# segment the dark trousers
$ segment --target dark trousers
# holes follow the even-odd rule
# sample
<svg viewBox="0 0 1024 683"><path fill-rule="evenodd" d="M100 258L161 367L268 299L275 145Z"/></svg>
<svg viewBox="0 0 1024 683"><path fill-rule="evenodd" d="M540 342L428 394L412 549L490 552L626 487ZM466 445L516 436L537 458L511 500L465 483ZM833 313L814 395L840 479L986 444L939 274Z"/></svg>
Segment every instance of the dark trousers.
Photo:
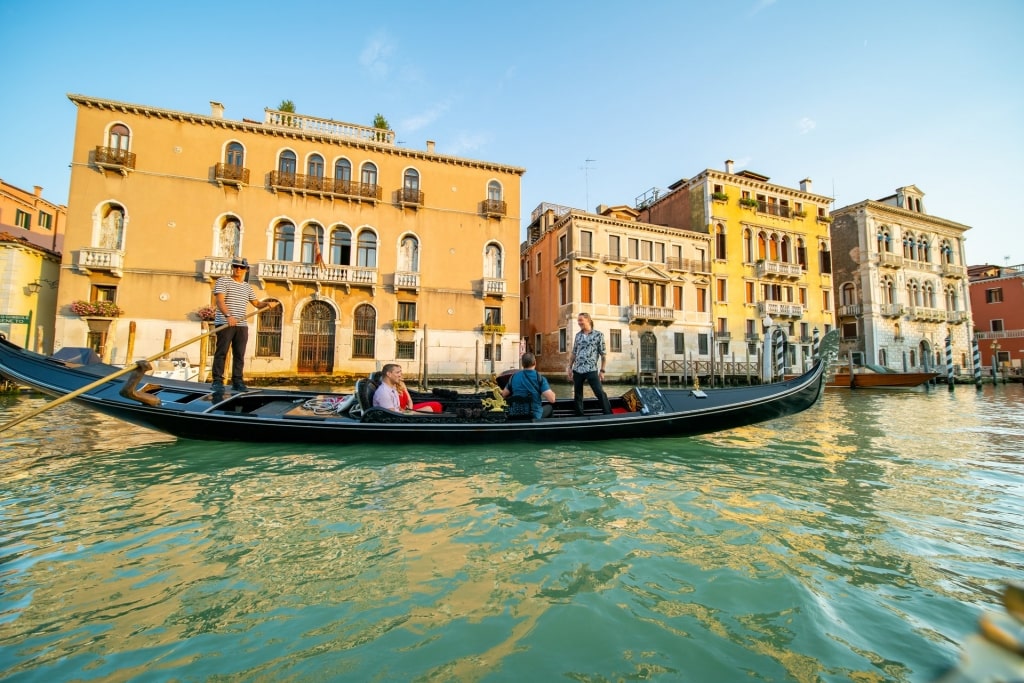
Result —
<svg viewBox="0 0 1024 683"><path fill-rule="evenodd" d="M217 332L217 344L212 369L212 376L213 382L223 383L226 360L229 348L232 354L232 369L231 382L243 382L244 361L248 336L248 326L229 326Z"/></svg>
<svg viewBox="0 0 1024 683"><path fill-rule="evenodd" d="M595 371L584 373L580 373L573 371L573 383L574 397L576 413L581 416L584 415L583 385L585 380L594 394L599 399L604 414L611 414L611 409L609 400L603 389L599 376L599 372Z"/></svg>

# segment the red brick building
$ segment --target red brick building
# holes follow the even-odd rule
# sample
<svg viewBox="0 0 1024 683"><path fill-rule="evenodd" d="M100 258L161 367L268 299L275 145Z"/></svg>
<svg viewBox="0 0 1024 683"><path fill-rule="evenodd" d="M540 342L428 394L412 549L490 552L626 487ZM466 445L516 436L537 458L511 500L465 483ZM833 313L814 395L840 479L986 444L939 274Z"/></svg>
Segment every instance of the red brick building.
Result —
<svg viewBox="0 0 1024 683"><path fill-rule="evenodd" d="M994 358L998 363L999 371L1006 376L1021 376L1022 361L1024 361L1024 265L1006 266L981 265L969 267L970 293L974 327L978 341L982 364L991 371Z"/></svg>

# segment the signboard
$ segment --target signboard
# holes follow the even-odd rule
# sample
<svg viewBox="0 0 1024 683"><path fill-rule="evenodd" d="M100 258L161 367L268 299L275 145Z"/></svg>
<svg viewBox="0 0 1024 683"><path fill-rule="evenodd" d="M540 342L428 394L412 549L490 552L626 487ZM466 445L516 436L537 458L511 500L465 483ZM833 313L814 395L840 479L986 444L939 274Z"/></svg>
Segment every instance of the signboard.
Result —
<svg viewBox="0 0 1024 683"><path fill-rule="evenodd" d="M21 324L31 324L31 315L0 315L0 323Z"/></svg>

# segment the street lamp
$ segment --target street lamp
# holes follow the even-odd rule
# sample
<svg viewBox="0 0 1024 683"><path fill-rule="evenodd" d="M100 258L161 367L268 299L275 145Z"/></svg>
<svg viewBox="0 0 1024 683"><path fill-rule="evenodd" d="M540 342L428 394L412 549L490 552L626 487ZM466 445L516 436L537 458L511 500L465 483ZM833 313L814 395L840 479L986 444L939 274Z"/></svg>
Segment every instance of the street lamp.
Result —
<svg viewBox="0 0 1024 683"><path fill-rule="evenodd" d="M39 293L42 287L42 283L46 283L52 289L56 289L59 282L55 280L49 280L44 278L40 278L35 281L28 284L26 286L30 295L35 295Z"/></svg>

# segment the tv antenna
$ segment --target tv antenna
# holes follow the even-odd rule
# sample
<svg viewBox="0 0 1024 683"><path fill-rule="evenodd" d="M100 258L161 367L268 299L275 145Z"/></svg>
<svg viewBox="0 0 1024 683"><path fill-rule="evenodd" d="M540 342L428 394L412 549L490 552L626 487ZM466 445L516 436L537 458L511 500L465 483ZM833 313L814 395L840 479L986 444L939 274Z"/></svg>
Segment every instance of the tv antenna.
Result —
<svg viewBox="0 0 1024 683"><path fill-rule="evenodd" d="M590 165L597 162L593 159L585 159L584 166L579 168L585 172L585 179L586 201L584 209L589 212L590 211L589 196L589 171L596 168Z"/></svg>

